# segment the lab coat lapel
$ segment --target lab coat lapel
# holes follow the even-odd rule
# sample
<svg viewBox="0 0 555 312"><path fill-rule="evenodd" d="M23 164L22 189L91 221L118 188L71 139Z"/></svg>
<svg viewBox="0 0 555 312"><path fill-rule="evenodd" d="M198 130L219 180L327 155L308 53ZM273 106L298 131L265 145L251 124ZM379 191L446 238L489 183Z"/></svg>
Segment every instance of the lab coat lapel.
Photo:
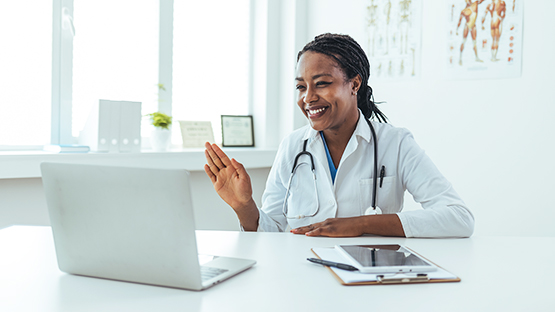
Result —
<svg viewBox="0 0 555 312"><path fill-rule="evenodd" d="M349 158L357 149L359 144L358 136L369 142L370 142L372 138L369 126L368 125L363 114L359 111L359 119L357 123L357 126L346 147L341 158L339 166L337 172L334 188L339 186L338 180L344 174L340 173L350 167L346 164L350 161Z"/></svg>

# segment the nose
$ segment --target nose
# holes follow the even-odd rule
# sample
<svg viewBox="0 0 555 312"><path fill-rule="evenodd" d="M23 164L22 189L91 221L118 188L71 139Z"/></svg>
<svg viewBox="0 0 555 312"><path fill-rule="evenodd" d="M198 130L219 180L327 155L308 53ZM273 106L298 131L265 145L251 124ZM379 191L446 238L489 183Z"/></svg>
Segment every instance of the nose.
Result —
<svg viewBox="0 0 555 312"><path fill-rule="evenodd" d="M318 96L317 96L316 92L313 92L313 88L308 87L307 90L303 99L303 101L305 104L309 104L314 102L318 100Z"/></svg>

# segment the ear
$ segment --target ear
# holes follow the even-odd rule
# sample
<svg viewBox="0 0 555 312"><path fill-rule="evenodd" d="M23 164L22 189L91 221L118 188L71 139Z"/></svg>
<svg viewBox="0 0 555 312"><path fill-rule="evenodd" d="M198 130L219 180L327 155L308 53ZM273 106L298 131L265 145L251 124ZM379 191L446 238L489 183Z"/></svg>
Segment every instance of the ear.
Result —
<svg viewBox="0 0 555 312"><path fill-rule="evenodd" d="M362 82L362 79L360 75L358 75L353 78L352 77L351 83L352 91L353 93L357 93L360 90Z"/></svg>

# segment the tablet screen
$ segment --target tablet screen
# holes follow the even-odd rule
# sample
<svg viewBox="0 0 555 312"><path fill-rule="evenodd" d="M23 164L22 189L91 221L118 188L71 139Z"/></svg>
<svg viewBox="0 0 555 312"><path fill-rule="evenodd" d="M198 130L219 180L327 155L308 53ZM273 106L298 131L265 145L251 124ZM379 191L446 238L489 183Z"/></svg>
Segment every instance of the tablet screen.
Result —
<svg viewBox="0 0 555 312"><path fill-rule="evenodd" d="M342 245L341 248L361 265L364 267L376 267L415 266L431 266L431 264L423 260L409 250L399 245Z"/></svg>

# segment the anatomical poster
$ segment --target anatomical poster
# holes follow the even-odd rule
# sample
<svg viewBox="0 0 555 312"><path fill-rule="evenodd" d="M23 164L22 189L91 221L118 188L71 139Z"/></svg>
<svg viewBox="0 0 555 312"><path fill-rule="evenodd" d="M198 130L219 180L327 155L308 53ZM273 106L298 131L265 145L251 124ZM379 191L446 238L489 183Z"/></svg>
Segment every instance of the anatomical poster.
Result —
<svg viewBox="0 0 555 312"><path fill-rule="evenodd" d="M445 73L447 78L456 79L476 79L509 78L520 77L522 60L523 0L446 0L446 32L447 38L446 42Z"/></svg>
<svg viewBox="0 0 555 312"><path fill-rule="evenodd" d="M422 0L366 0L365 10L366 28L366 42L361 44L368 55L371 66L371 80L388 80L411 79L420 77L421 30L422 6Z"/></svg>

